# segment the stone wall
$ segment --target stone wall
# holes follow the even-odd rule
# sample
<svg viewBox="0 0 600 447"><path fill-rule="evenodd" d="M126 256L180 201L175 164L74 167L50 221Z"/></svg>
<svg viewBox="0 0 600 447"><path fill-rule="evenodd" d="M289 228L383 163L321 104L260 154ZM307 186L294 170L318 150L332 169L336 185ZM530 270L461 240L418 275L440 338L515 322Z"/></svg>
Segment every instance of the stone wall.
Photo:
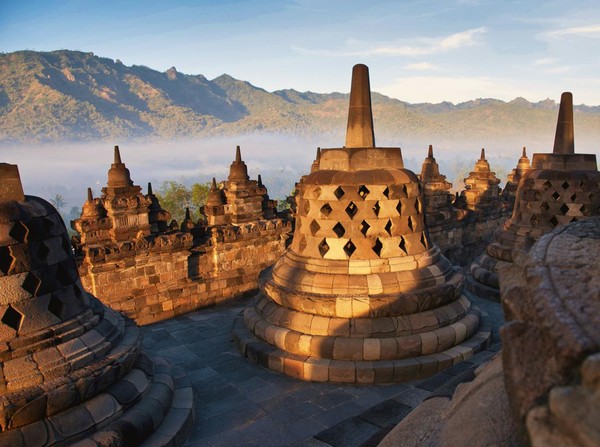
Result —
<svg viewBox="0 0 600 447"><path fill-rule="evenodd" d="M193 310L210 306L239 297L258 288L258 274L283 253L290 224L280 219L275 219L238 226L214 227L208 236L195 241L190 233L177 232L109 246L84 248L84 256L79 268L83 284L86 289L103 297L104 303L114 309L122 312L142 325L170 318Z"/></svg>

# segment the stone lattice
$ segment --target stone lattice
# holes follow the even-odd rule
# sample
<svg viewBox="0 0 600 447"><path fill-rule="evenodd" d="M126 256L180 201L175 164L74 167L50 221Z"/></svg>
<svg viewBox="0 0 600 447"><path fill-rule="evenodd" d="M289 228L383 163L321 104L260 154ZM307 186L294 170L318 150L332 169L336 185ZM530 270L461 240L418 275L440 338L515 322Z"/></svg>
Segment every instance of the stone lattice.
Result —
<svg viewBox="0 0 600 447"><path fill-rule="evenodd" d="M0 445L6 446L99 445L182 444L192 422L192 391L162 360L149 358L142 350L139 330L133 322L103 305L82 287L65 226L57 211L48 203L40 198L23 195L16 166L3 163L0 167L0 183L18 185L11 189L3 189L0 200Z"/></svg>
<svg viewBox="0 0 600 447"><path fill-rule="evenodd" d="M245 310L244 317L236 322L234 333L245 355L264 366L304 380L342 382L399 382L431 375L470 356L489 341L489 327L480 328L480 314L461 293L464 277L461 271L453 267L430 241L424 219L423 201L418 176L404 168L400 148L375 148L373 131L367 68L363 64L354 67L346 148L321 149L312 170L298 185L295 233L291 246L275 265L261 274L261 291L255 304Z"/></svg>
<svg viewBox="0 0 600 447"><path fill-rule="evenodd" d="M597 169L595 154L574 154L572 100L572 94L562 93L554 152L549 154L538 153L534 154L531 169L524 174L520 181L512 216L481 256L470 265L471 277L468 284L470 289L479 296L499 300L498 270L501 266L512 263L512 250L528 250L537 239L558 226L600 214L600 173Z"/></svg>

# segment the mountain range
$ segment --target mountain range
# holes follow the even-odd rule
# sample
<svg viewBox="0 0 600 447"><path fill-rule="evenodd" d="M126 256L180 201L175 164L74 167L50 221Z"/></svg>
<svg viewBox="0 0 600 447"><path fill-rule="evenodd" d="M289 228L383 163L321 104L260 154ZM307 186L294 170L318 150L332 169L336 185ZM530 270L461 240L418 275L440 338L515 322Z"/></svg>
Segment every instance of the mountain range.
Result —
<svg viewBox="0 0 600 447"><path fill-rule="evenodd" d="M174 67L163 73L144 66L126 66L119 61L78 51L61 50L50 52L22 51L0 54L0 144L15 143L144 139L168 139L207 136L224 136L254 133L270 133L301 136L329 134L343 139L349 94L301 92L290 89L271 92L225 74L211 80L203 76L179 73ZM495 99L478 99L454 105L450 102L411 104L373 92L372 100L377 136L384 140L421 141L481 141L501 139L518 144L525 143L524 139L547 142L555 126L557 105L552 99L534 103L521 98L506 102ZM579 105L575 109L576 135L595 144L600 136L600 106Z"/></svg>

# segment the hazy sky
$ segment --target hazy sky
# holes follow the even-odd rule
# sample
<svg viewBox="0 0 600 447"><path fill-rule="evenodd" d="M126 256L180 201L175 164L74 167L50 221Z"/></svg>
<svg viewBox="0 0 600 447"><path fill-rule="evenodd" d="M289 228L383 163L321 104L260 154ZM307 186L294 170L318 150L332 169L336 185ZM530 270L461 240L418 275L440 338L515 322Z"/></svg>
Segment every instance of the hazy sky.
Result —
<svg viewBox="0 0 600 447"><path fill-rule="evenodd" d="M125 65L139 64L163 71L172 66L186 74L202 74L210 79L225 73L271 91L286 88L319 92L348 91L351 66L360 61L370 66L372 90L410 102L459 102L480 97L493 97L506 100L521 96L530 100L559 99L561 91L572 90L576 104L600 105L600 7L597 0L536 1L532 0L393 0L275 0L255 1L233 0L206 1L148 0L0 0L0 51L7 52L25 49L44 51L60 49L91 51L98 55L121 60Z"/></svg>

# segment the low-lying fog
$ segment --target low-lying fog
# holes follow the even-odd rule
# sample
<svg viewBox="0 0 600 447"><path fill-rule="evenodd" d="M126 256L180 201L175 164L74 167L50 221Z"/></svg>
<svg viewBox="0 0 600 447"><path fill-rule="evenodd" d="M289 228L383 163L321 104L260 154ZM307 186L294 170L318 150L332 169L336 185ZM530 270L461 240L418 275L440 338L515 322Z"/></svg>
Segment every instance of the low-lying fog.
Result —
<svg viewBox="0 0 600 447"><path fill-rule="evenodd" d="M318 147L338 147L344 144L338 136L323 136L303 139L278 135L248 135L234 137L163 142L113 142L120 145L122 160L130 171L132 180L146 191L147 182L152 182L155 192L166 180L174 180L187 185L209 182L214 175L218 181L226 179L230 165L234 158L236 145L240 145L243 159L248 165L250 177L254 180L260 173L271 198L280 200L289 195L300 176L308 172ZM59 193L65 201L63 213L68 216L76 206L80 210L86 196L86 188L91 186L96 197L106 183L108 170L113 160L113 146L109 143L102 143L20 145L0 147L0 161L18 164L25 192L30 195L38 195L50 201ZM527 140L520 146L505 145L500 142L484 144L473 142L456 145L421 141L387 141L380 139L377 146L401 146L405 167L419 173L430 143L434 145L434 153L442 172L458 191L464 187L462 181L479 157L481 147L485 146L488 161L503 183L521 155L521 146L527 145ZM551 152L553 134L542 147L528 147L528 157L534 152ZM599 152L580 147L576 145L576 152Z"/></svg>

